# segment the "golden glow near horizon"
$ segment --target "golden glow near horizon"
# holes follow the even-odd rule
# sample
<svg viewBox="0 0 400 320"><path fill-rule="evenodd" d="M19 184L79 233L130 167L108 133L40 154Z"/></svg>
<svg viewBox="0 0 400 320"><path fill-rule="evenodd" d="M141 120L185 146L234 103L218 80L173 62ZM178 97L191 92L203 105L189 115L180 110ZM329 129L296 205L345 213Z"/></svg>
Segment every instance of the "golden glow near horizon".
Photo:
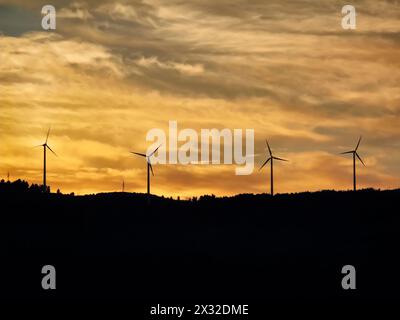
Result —
<svg viewBox="0 0 400 320"><path fill-rule="evenodd" d="M57 11L57 30L44 32L41 28L41 1L0 1L0 177L22 178L35 183L42 183L42 149L33 146L43 143L48 127L52 126L49 144L59 157L48 154L47 181L54 191L85 193L120 191L125 179L125 192L146 192L146 166L143 159L132 156L129 151L145 152L150 143L146 141L146 133L154 127L168 131L168 122L175 119L181 129L255 129L255 171L249 176L235 176L235 165L155 165L152 180L152 193L169 196L190 196L213 193L217 195L269 192L269 170L257 172L266 156L265 139L268 138L275 153L291 161L275 165L275 189L276 193L328 189L352 189L352 158L337 154L354 148L360 134L364 137L359 152L367 166L357 166L358 187L395 188L400 186L400 4L392 1L351 1L357 10L357 30L343 30L341 26L342 1L228 1L194 0L185 2L152 0L134 1L51 1Z"/></svg>

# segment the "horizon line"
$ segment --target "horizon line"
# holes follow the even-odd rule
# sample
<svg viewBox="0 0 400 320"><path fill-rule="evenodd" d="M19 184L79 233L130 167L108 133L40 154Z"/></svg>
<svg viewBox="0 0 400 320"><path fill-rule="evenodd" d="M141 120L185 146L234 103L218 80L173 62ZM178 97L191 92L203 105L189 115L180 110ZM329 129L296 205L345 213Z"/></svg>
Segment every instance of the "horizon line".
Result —
<svg viewBox="0 0 400 320"><path fill-rule="evenodd" d="M242 195L266 195L272 197L285 195L294 195L308 193L331 192L349 192L353 193L356 192L369 191L371 190L380 192L389 191L395 191L400 190L400 185L399 187L389 188L384 189L371 187L366 187L355 191L351 189L321 189L313 191L308 190L291 192L277 193L273 196L271 196L269 192L257 193L245 193L247 192L232 194L234 195L216 195L213 193L204 194L197 196L171 196L165 195L149 194L153 197L172 199L188 200L195 198L199 198L203 196L213 196L216 198L231 198ZM79 194L75 192L64 193L58 188L60 190L60 194L67 196L73 195L78 197L83 196L89 196L105 194L133 194L146 196L147 194L143 192L127 191L102 191L98 192L88 193ZM35 183L19 178L13 181L2 178L0 181L0 183L13 183L19 181L28 183L29 186L35 185L39 187L40 189L43 185ZM57 194L57 192L51 192L48 194Z"/></svg>

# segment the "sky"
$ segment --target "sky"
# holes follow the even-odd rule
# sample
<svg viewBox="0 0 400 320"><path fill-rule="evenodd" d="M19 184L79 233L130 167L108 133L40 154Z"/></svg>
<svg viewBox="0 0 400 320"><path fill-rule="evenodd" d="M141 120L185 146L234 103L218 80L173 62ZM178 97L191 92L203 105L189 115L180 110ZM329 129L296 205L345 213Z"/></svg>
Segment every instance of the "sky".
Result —
<svg viewBox="0 0 400 320"><path fill-rule="evenodd" d="M269 169L257 170L268 156L264 139L268 139L275 154L291 161L274 165L275 192L279 193L352 188L352 157L338 154L353 149L362 134L359 153L366 165L357 164L358 188L399 188L400 181L400 1L381 0L335 1L322 0L272 1L216 0L46 1L57 9L57 30L44 31L41 26L43 1L0 0L0 178L21 178L35 184L42 181L43 149L33 147L44 142L48 127L52 127L48 143L58 156L48 153L47 182L52 189L79 194L120 191L124 179L126 192L146 192L146 163L142 158L133 156L130 151L144 152L153 143L146 141L146 133L153 128L168 130L168 122L176 119L179 129L255 129L255 170L251 175L235 176L235 165L154 165L155 175L152 179L152 194L186 197L204 194L228 195L269 192ZM341 8L351 3L357 11L356 30L343 30Z"/></svg>

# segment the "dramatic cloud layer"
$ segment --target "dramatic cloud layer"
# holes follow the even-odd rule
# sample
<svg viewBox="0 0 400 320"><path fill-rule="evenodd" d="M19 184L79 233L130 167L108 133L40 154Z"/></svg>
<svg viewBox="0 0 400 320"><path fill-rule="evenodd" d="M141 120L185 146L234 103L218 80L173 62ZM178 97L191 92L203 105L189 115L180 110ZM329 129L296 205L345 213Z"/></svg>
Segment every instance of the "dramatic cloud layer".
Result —
<svg viewBox="0 0 400 320"><path fill-rule="evenodd" d="M150 143L145 142L146 131L154 127L168 130L168 120L177 120L180 129L187 128L255 128L256 169L251 176L235 176L234 166L174 165L156 166L151 190L158 194L188 196L206 193L227 194L268 191L268 171L257 171L264 158L265 138L269 139L277 155L290 159L289 163L276 164L276 192L328 189L347 189L351 187L351 158L337 155L354 147L360 134L365 136L359 151L367 166L358 170L360 187L393 188L400 185L400 57L400 3L396 1L352 1L357 10L357 30L341 29L341 9L344 1L310 1L179 0L85 1L51 1L57 10L57 31L41 31L41 1L0 1L0 169L4 177L9 170L12 178L23 178L40 183L42 173L42 150L32 147L43 142L48 126L53 125L49 144L59 154L58 158L48 155L48 182L54 188L81 193L120 190L123 178L128 191L145 191L145 162L128 154L130 150L144 152Z"/></svg>

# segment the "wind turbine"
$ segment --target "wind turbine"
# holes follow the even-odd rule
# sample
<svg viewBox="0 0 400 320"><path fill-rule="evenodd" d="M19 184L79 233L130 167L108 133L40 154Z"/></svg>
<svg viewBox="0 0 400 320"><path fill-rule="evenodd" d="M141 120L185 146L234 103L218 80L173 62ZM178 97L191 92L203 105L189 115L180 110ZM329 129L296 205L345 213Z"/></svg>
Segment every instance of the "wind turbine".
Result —
<svg viewBox="0 0 400 320"><path fill-rule="evenodd" d="M148 202L150 198L150 170L152 174L154 177L154 174L153 169L151 164L150 159L157 151L161 146L160 144L155 150L148 155L142 153L134 152L130 152L133 154L146 158L147 166L147 192Z"/></svg>
<svg viewBox="0 0 400 320"><path fill-rule="evenodd" d="M47 143L48 141L50 130L50 128L49 127L47 134L46 139L44 143L44 144L36 146L37 147L42 146L44 151L44 157L43 174L43 188L45 193L47 192L46 179L46 149L49 149L56 157L57 155L50 147Z"/></svg>
<svg viewBox="0 0 400 320"><path fill-rule="evenodd" d="M358 158L361 163L365 166L364 162L358 154L357 151L359 147L362 137L360 136L356 147L354 150L341 153L342 154L352 154L353 156L353 190L356 191L356 157Z"/></svg>
<svg viewBox="0 0 400 320"><path fill-rule="evenodd" d="M271 169L270 180L271 194L273 197L274 193L273 176L273 160L284 161L288 161L288 160L280 158L273 156L271 149L267 140L266 141L270 157L268 158L260 168L259 171L269 162L270 162L270 171Z"/></svg>

